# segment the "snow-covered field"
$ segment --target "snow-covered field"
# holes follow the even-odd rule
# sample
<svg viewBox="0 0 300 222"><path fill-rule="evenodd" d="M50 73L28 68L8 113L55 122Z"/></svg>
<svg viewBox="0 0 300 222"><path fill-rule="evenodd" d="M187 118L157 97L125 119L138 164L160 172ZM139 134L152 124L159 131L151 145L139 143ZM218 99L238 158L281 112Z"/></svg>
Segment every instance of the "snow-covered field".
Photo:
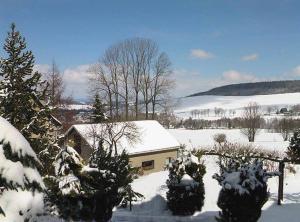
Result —
<svg viewBox="0 0 300 222"><path fill-rule="evenodd" d="M264 107L273 106L279 108L300 104L300 93L289 93L285 94L262 95L246 96L201 96L182 98L178 100L175 110L175 113L180 117L186 118L191 116L191 110L201 110L210 109L210 116L202 116L201 118L210 120L219 119L220 117L214 115L214 108L221 108L227 111L226 117L238 117L242 113L243 107L247 106L251 102L255 102ZM235 110L235 115L229 115L229 110Z"/></svg>
<svg viewBox="0 0 300 222"><path fill-rule="evenodd" d="M133 188L144 195L145 199L133 206L132 213L127 209L116 209L113 215L112 222L124 221L137 222L151 222L162 221L167 222L172 221L189 221L210 222L215 221L215 216L217 216L219 209L216 204L220 187L216 181L211 176L218 171L215 157L205 157L204 161L207 169L207 173L204 177L205 191L206 189L205 202L202 211L195 213L195 215L187 217L176 217L171 215L167 208L165 199L167 188L165 183L169 173L165 171L151 174L135 180L133 184ZM269 200L264 206L262 216L259 222L280 222L284 221L295 222L299 222L300 198L300 167L298 167L295 175L290 173L286 175L284 187L284 204L281 206L276 205L278 182L277 178L270 179L268 183L271 195ZM247 141L238 130L189 130L177 129L169 131L181 142L187 144L189 148L209 146L213 144L213 140L212 136L216 133L226 133L228 141L246 143ZM284 151L289 143L283 141L280 134L272 134L262 131L258 137L254 144L267 149L274 149Z"/></svg>
<svg viewBox="0 0 300 222"><path fill-rule="evenodd" d="M174 129L170 129L169 131L180 143L185 144L187 148L208 148L213 146L215 142L213 138L215 134L221 134L219 133L225 134L228 142L237 143L243 143L241 144L249 143L247 137L241 133L240 129L212 129L196 130ZM259 132L255 139L255 142L250 144L258 148L281 151L282 152L288 146L289 142L287 141L283 141L283 136L279 133L270 133L263 129L259 131Z"/></svg>

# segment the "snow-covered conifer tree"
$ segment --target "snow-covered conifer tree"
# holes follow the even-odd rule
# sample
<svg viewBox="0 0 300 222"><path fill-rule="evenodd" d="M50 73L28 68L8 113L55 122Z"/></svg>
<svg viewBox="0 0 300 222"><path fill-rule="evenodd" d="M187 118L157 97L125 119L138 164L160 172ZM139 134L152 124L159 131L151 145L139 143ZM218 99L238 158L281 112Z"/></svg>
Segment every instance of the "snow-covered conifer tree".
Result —
<svg viewBox="0 0 300 222"><path fill-rule="evenodd" d="M51 215L53 214L68 220L78 220L83 219L82 214L82 202L84 198L84 192L81 181L82 179L81 175L81 171L83 167L83 161L77 152L71 147L65 147L60 151L56 157L54 162L55 170L55 176L49 176L45 178L45 182L47 186L47 209Z"/></svg>
<svg viewBox="0 0 300 222"><path fill-rule="evenodd" d="M287 153L288 157L292 160L292 162L296 163L300 163L300 130L296 130L291 138L290 143L287 149Z"/></svg>
<svg viewBox="0 0 300 222"><path fill-rule="evenodd" d="M267 190L267 179L278 174L271 172L266 172L261 161L257 160L246 163L241 163L233 159L232 159L227 166L222 167L220 174L216 174L212 177L217 180L222 187L219 196L217 204L222 209L216 221L223 222L257 222L261 215L261 209L264 204L268 200L269 194Z"/></svg>
<svg viewBox="0 0 300 222"><path fill-rule="evenodd" d="M33 71L34 61L34 57L31 51L26 51L26 44L25 40L16 29L13 23L4 44L4 49L7 54L7 58L1 59L0 64L0 76L3 78L1 82L0 87L2 97L0 99L0 115L6 119L24 135L44 166L41 171L43 174L47 174L51 173L51 163L58 151L58 148L56 144L57 140L54 130L53 122L50 122L52 109L46 104L41 103L45 97L45 90L41 91L43 83L41 80L41 74Z"/></svg>
<svg viewBox="0 0 300 222"><path fill-rule="evenodd" d="M105 111L104 106L101 101L98 93L95 95L93 107L94 108L92 116L92 121L95 123L99 123L103 122L107 120L107 118L105 114Z"/></svg>
<svg viewBox="0 0 300 222"><path fill-rule="evenodd" d="M167 193L167 205L174 215L190 215L197 211L201 211L202 207L204 203L204 194L205 194L203 181L203 177L205 173L205 166L199 162L197 157L196 157L188 151L182 150L179 158L171 162L168 167L169 171L169 178L167 181L167 185L169 189Z"/></svg>
<svg viewBox="0 0 300 222"><path fill-rule="evenodd" d="M96 191L95 195L96 205L95 203L96 208L94 213L96 221L102 221L104 222L109 221L112 215L112 211L113 207L118 206L122 201L125 206L127 201L130 201L127 194L132 195L132 199L140 198L143 196L140 194L135 192L131 190L130 184L133 180L132 169L129 163L129 158L128 154L124 150L122 153L114 155L113 148L105 147L104 142L100 139L99 145L93 154L90 160L89 167L93 169L98 169L92 173L95 181L97 185L92 187Z"/></svg>
<svg viewBox="0 0 300 222"><path fill-rule="evenodd" d="M44 188L44 185L41 177L36 167L40 164L35 154L27 140L10 124L7 121L0 117L0 189L1 187L0 196L0 222L15 222L34 221L37 215L43 213L44 204L43 199L44 197L42 192Z"/></svg>

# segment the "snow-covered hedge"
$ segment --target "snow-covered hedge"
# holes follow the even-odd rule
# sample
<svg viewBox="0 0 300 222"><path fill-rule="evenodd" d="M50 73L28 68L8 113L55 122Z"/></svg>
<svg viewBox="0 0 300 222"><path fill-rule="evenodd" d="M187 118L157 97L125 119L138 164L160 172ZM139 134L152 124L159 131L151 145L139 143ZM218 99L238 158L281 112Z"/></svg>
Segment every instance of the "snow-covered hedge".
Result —
<svg viewBox="0 0 300 222"><path fill-rule="evenodd" d="M171 162L168 167L169 171L169 178L167 181L168 190L167 195L167 203L168 207L174 215L190 215L197 211L201 211L204 201L204 193L205 195L203 180L203 176L205 173L205 167L203 164L199 163L198 158L191 154L191 152L186 151L182 151L182 152L179 158Z"/></svg>
<svg viewBox="0 0 300 222"><path fill-rule="evenodd" d="M32 221L39 214L43 213L44 205L43 199L44 197L42 191L45 188L40 175L36 168L40 163L28 142L13 126L1 117L0 118L0 189L1 187L0 196L0 222L17 222Z"/></svg>
<svg viewBox="0 0 300 222"><path fill-rule="evenodd" d="M217 180L222 187L219 196L217 204L221 209L220 215L217 221L228 222L257 222L261 215L261 209L262 207L268 199L269 194L267 190L267 180L271 177L277 175L277 173L270 172L266 172L261 161L257 160L247 163L240 164L238 161L231 160L228 165L223 167L220 174L216 174L212 177Z"/></svg>

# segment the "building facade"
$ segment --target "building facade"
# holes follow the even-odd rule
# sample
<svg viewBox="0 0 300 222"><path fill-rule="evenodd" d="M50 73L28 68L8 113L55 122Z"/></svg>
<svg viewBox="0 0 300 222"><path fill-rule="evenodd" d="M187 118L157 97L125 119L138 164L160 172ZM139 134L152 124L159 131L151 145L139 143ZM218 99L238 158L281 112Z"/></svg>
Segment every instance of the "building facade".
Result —
<svg viewBox="0 0 300 222"><path fill-rule="evenodd" d="M165 129L156 121L148 120L146 121L133 121L131 123L136 125L139 132L139 138L138 142L131 144L126 141L122 140L118 145L121 149L125 149L129 156L132 167L138 168L140 173L145 175L147 174L164 170L165 166L173 159L177 158L180 145L178 141ZM101 124L77 124L79 125L74 125L65 133L65 144L73 147L82 157L86 161L88 160L95 148L97 148L97 142L95 142L95 138L92 138L95 133L90 133L90 129L95 129L97 125L97 129L101 128ZM118 126L117 122L116 126Z"/></svg>

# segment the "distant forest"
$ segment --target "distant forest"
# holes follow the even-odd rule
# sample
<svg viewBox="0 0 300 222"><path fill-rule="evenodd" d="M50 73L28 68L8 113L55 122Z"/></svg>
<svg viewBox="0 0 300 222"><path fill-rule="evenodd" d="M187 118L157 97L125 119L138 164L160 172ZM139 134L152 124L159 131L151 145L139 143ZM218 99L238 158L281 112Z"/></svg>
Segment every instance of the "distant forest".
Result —
<svg viewBox="0 0 300 222"><path fill-rule="evenodd" d="M226 85L225 86L217 87L205 92L196 93L188 96L189 97L207 95L233 96L240 96L261 95L278 94L287 93L291 93L300 92L300 80L290 80L286 81L276 81L264 82L246 83Z"/></svg>

